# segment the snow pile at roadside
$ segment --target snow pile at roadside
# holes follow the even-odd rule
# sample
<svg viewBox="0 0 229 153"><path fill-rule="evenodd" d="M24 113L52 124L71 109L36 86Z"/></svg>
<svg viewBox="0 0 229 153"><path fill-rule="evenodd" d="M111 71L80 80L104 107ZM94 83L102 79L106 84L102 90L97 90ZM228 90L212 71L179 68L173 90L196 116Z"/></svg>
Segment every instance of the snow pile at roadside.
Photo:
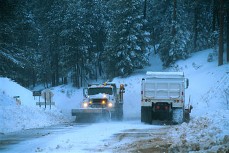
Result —
<svg viewBox="0 0 229 153"><path fill-rule="evenodd" d="M228 151L229 147L229 119L228 121L229 115L229 111L226 111L222 113L221 112L217 112L214 114L206 116L198 117L194 119L189 123L184 123L181 125L174 127L170 132L170 139L171 137L173 143L169 148L171 152L192 152L202 151L224 152Z"/></svg>
<svg viewBox="0 0 229 153"><path fill-rule="evenodd" d="M12 98L15 96L20 96L19 98L22 105L31 106L35 106L35 101L32 95L32 92L25 88L21 86L15 82L7 78L1 78L0 76L0 90L8 96ZM2 103L1 101L1 104L6 104L9 102L4 102L4 99Z"/></svg>
<svg viewBox="0 0 229 153"><path fill-rule="evenodd" d="M3 133L17 131L25 129L34 128L38 128L66 122L66 120L63 115L59 110L54 107L53 106L51 110L49 109L44 110L44 107L39 108L39 106L36 106L36 100L35 102L33 95L32 97L32 92L26 89L14 82L6 78L0 78L0 122L1 120L0 129L0 133ZM20 99L20 102L13 98L15 96L20 96L19 101Z"/></svg>
<svg viewBox="0 0 229 153"><path fill-rule="evenodd" d="M171 71L184 71L186 76L190 81L190 86L187 90L186 95L191 95L191 104L193 105L193 109L191 115L191 119L190 123L184 123L172 128L170 135L173 143L170 147L171 152L186 152L191 151L196 152L200 151L201 152L211 151L216 152L224 152L228 151L229 147L229 92L229 66L228 64L218 67L216 56L212 62L207 62L208 53L212 53L212 50L206 50L194 54L192 57L184 61L178 61L175 67L172 68Z"/></svg>

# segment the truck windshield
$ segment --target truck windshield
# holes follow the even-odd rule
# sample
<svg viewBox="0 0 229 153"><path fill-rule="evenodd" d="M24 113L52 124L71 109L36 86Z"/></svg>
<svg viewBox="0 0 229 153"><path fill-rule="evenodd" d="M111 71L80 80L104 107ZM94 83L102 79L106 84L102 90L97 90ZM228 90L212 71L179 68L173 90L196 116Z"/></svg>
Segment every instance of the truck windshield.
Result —
<svg viewBox="0 0 229 153"><path fill-rule="evenodd" d="M103 93L107 94L112 95L112 88L106 88L101 87L97 88L89 88L88 91L88 95L95 95L100 93L104 94Z"/></svg>

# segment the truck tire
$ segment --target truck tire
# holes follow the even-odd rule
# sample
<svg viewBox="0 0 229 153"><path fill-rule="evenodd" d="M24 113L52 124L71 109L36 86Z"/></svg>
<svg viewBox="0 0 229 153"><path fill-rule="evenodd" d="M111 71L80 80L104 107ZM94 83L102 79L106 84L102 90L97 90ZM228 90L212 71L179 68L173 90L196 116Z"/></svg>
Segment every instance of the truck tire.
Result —
<svg viewBox="0 0 229 153"><path fill-rule="evenodd" d="M152 107L148 107L147 110L147 119L146 123L151 124L152 124Z"/></svg>
<svg viewBox="0 0 229 153"><path fill-rule="evenodd" d="M186 110L185 108L184 117L184 121L188 123L190 120L190 114L189 110Z"/></svg>
<svg viewBox="0 0 229 153"><path fill-rule="evenodd" d="M111 115L112 120L118 120L119 121L123 120L123 104L118 104L120 105L116 106L115 110Z"/></svg>
<svg viewBox="0 0 229 153"><path fill-rule="evenodd" d="M146 122L146 111L145 107L141 107L141 122Z"/></svg>
<svg viewBox="0 0 229 153"><path fill-rule="evenodd" d="M123 110L124 109L120 108L119 109L116 115L118 116L116 116L118 121L124 120L123 119Z"/></svg>
<svg viewBox="0 0 229 153"><path fill-rule="evenodd" d="M180 124L184 122L184 112L183 108L177 108L173 109L173 123L176 124Z"/></svg>
<svg viewBox="0 0 229 153"><path fill-rule="evenodd" d="M106 121L110 121L111 119L111 112L106 110L102 112L102 118Z"/></svg>
<svg viewBox="0 0 229 153"><path fill-rule="evenodd" d="M141 107L141 122L148 123L148 124L152 124L152 107Z"/></svg>

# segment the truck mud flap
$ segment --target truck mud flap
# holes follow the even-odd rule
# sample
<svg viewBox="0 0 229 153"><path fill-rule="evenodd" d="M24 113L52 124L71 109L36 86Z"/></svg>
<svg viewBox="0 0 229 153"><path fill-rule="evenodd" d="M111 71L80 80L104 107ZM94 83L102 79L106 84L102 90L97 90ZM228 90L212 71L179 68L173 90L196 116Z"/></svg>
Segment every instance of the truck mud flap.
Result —
<svg viewBox="0 0 229 153"><path fill-rule="evenodd" d="M190 120L190 111L187 109L185 109L184 114L184 122L188 123Z"/></svg>
<svg viewBox="0 0 229 153"><path fill-rule="evenodd" d="M176 124L182 124L184 121L184 112L183 108L177 108L173 109L173 123Z"/></svg>

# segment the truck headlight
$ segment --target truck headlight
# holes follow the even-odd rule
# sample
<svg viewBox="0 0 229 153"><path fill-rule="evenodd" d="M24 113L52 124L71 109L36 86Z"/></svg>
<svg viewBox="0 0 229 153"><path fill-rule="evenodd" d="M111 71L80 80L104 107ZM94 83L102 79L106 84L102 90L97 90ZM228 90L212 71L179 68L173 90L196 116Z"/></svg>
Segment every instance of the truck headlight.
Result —
<svg viewBox="0 0 229 153"><path fill-rule="evenodd" d="M83 105L84 108L87 108L88 107L88 103L86 102L84 102Z"/></svg>
<svg viewBox="0 0 229 153"><path fill-rule="evenodd" d="M102 100L102 104L105 105L106 103L106 101L104 100Z"/></svg>
<svg viewBox="0 0 229 153"><path fill-rule="evenodd" d="M108 104L109 109L110 108L114 106L113 105L110 101Z"/></svg>

